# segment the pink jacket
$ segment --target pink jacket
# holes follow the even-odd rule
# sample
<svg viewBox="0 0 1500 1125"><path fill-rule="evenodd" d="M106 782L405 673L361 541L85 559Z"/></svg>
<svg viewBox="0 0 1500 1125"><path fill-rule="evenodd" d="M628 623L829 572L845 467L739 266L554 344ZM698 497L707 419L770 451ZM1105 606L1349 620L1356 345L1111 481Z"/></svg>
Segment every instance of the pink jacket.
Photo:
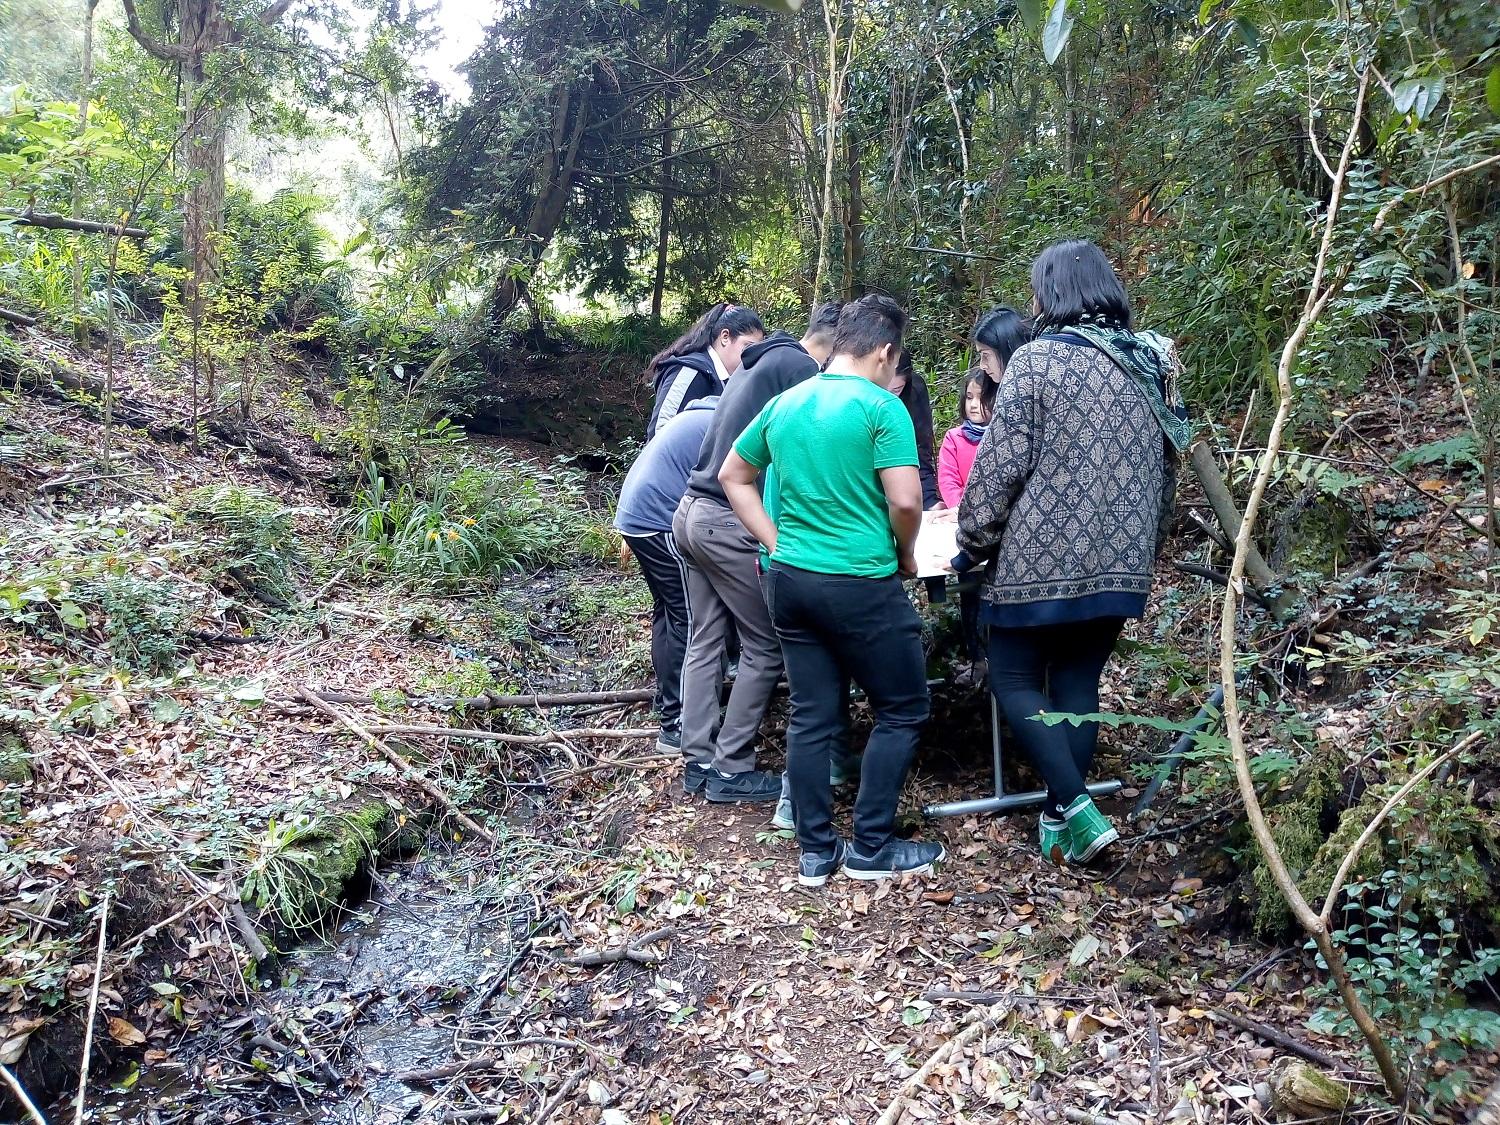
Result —
<svg viewBox="0 0 1500 1125"><path fill-rule="evenodd" d="M939 491L944 504L951 509L958 507L975 460L978 446L964 435L962 427L955 427L945 434L939 453L937 474Z"/></svg>

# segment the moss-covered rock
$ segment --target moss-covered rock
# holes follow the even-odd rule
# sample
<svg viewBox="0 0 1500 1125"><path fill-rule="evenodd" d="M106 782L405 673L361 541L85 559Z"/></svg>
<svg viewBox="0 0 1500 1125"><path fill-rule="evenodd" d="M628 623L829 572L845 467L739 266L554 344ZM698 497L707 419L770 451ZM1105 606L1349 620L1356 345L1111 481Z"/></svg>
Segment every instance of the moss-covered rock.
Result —
<svg viewBox="0 0 1500 1125"><path fill-rule="evenodd" d="M1313 868L1323 845L1338 820L1341 785L1340 765L1329 751L1321 750L1297 770L1295 778L1280 798L1267 803L1266 818L1288 869L1300 885L1305 885L1306 874ZM1249 869L1249 884L1241 891L1252 912L1252 924L1257 933L1270 939L1280 936L1293 922L1292 914L1258 848L1247 831L1245 845L1252 858Z"/></svg>
<svg viewBox="0 0 1500 1125"><path fill-rule="evenodd" d="M284 929L297 931L316 928L343 905L361 893L370 870L382 860L413 852L422 844L431 817L396 808L382 799L355 808L328 814L300 825L269 828L257 843L245 887L246 894Z"/></svg>
<svg viewBox="0 0 1500 1125"><path fill-rule="evenodd" d="M12 727L0 725L0 782L11 784L26 784L32 780L29 747L20 732Z"/></svg>

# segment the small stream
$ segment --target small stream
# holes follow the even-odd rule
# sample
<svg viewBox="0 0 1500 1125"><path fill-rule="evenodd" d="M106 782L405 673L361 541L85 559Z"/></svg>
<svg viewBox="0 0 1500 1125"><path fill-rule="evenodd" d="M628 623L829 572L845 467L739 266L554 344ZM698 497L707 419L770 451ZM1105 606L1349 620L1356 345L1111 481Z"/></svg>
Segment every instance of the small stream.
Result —
<svg viewBox="0 0 1500 1125"><path fill-rule="evenodd" d="M530 898L517 898L491 878L493 870L461 855L423 856L374 875L370 898L347 916L327 942L288 953L277 985L254 995L240 1016L187 1037L168 1060L116 1078L132 1085L114 1092L91 1112L90 1119L103 1122L179 1123L288 1122L323 1125L373 1125L418 1119L425 1100L423 1092L396 1079L401 1072L441 1064L453 1056L456 1017L488 992L509 961L512 933L505 908L511 907L517 937L524 937Z"/></svg>

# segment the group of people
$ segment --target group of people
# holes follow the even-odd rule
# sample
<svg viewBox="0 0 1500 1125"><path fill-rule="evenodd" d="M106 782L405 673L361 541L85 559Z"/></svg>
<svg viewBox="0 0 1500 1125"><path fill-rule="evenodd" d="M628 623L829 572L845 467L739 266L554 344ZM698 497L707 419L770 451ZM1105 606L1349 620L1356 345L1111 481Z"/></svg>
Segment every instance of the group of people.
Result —
<svg viewBox="0 0 1500 1125"><path fill-rule="evenodd" d="M1033 264L1031 317L1000 307L979 317L973 339L979 362L966 376L960 416L935 450L929 395L903 344L907 314L883 295L816 306L802 338L767 330L752 309L717 304L648 366L656 395L645 445L623 484L615 522L653 595L652 649L663 750L682 752L684 790L713 802L776 802L772 823L797 833L800 883L819 887L836 870L858 880L925 871L944 856L942 846L895 835L896 808L930 709L920 619L902 580L916 576L915 541L924 520L955 520L959 553L948 565L958 579L970 658L987 660L989 683L1009 727L1047 785L1037 838L1042 855L1055 864L1092 862L1119 837L1085 789L1098 735L1094 724L1034 722L1041 712L1096 713L1100 676L1126 618L1142 616L1188 430L1175 388L1176 356L1167 338L1133 330L1129 298L1108 260L1093 243L1072 240L1049 247ZM760 721L784 671L791 699L784 775L756 768ZM849 753L850 681L867 698L875 724L860 759ZM858 774L850 838L834 831L832 792ZM738 657L726 700L722 688L737 645Z"/></svg>

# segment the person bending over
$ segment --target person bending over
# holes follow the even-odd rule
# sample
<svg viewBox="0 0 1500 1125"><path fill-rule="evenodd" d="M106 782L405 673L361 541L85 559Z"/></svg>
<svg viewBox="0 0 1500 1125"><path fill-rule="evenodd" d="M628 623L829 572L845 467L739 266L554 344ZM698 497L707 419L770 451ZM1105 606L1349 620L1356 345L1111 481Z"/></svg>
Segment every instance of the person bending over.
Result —
<svg viewBox="0 0 1500 1125"><path fill-rule="evenodd" d="M897 805L929 707L919 621L898 575L915 573L913 549L923 510L915 434L901 402L887 390L894 375L907 317L889 297L869 296L843 306L827 370L772 400L738 439L719 476L739 518L771 553L766 595L786 661L791 697L786 757L800 850L799 883L821 887L836 868L857 880L928 871L945 854L939 844L898 840L893 833ZM844 732L843 685L848 676L866 692L876 724L867 744L848 845L834 831L831 815L830 754ZM773 523L754 484L767 467L775 470L780 508Z"/></svg>
<svg viewBox="0 0 1500 1125"><path fill-rule="evenodd" d="M934 425L929 390L923 377L916 373L912 355L908 349L903 348L889 390L900 399L913 425L918 451L918 463L924 510L940 509L944 507L937 479L934 452Z"/></svg>
<svg viewBox="0 0 1500 1125"><path fill-rule="evenodd" d="M622 485L614 523L639 564L652 597L651 658L657 684L655 706L662 720L656 748L666 753L680 748L682 667L689 627L686 565L673 537L672 520L719 400L715 395L694 400L659 429L635 460Z"/></svg>
<svg viewBox="0 0 1500 1125"><path fill-rule="evenodd" d="M696 399L722 393L728 380L738 367L744 350L765 337L764 325L752 309L720 302L708 310L681 336L647 364L645 375L654 388L654 402L646 432L648 442L660 427Z"/></svg>
<svg viewBox="0 0 1500 1125"><path fill-rule="evenodd" d="M691 627L682 673L682 738L685 790L715 802L772 801L782 795L780 778L755 769L755 740L769 700L783 669L782 655L760 583L758 545L731 508L717 475L737 436L772 398L815 374L829 353L838 316L838 305L822 305L814 309L807 334L799 341L781 331L744 350L743 367L730 381L705 436L673 522L675 539L686 558ZM720 682L729 642L737 632L741 647L739 667L720 726Z"/></svg>
<svg viewBox="0 0 1500 1125"><path fill-rule="evenodd" d="M992 690L1012 732L1046 782L1048 795L1039 826L1040 850L1052 863L1091 861L1118 839L1118 833L1089 797L1085 783L1098 743L1096 723L1045 725L1033 717L1048 712L1087 714L1098 711L1100 677L1126 618L1142 617L1174 485L1175 451L1185 448L1189 430L1171 385L1177 364L1169 341L1152 333L1133 333L1129 299L1105 255L1093 243L1074 241L1055 244L1040 255L1031 270L1038 338L1015 351L999 385L993 420L980 443L958 515L958 546L970 558L986 559L980 618L990 625L989 673Z"/></svg>

